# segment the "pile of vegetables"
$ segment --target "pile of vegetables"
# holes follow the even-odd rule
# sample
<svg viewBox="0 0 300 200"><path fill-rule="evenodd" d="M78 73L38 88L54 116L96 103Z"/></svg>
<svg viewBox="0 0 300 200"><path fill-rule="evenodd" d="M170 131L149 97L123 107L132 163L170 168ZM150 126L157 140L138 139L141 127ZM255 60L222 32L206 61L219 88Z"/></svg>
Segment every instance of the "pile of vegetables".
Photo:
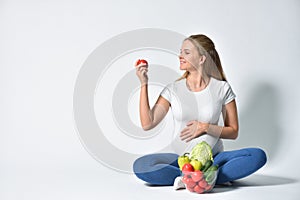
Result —
<svg viewBox="0 0 300 200"><path fill-rule="evenodd" d="M214 185L216 178L218 169L218 165L213 165L213 156L211 147L204 140L193 147L192 151L183 155L178 157L178 163L179 167L182 172L183 176L182 180L188 190L192 192L201 193L206 192L211 190Z"/></svg>

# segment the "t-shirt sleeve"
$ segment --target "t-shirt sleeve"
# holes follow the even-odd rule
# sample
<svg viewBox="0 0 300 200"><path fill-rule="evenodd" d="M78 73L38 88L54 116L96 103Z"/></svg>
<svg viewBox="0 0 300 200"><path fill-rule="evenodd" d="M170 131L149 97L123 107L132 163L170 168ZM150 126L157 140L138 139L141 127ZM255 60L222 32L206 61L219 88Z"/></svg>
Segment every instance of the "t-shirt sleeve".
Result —
<svg viewBox="0 0 300 200"><path fill-rule="evenodd" d="M231 87L229 83L227 82L225 82L224 87L224 92L223 105L225 105L229 103L236 98L236 96Z"/></svg>
<svg viewBox="0 0 300 200"><path fill-rule="evenodd" d="M168 85L164 87L160 94L160 95L168 101L169 101L170 104L172 99L171 92L171 84L168 84Z"/></svg>

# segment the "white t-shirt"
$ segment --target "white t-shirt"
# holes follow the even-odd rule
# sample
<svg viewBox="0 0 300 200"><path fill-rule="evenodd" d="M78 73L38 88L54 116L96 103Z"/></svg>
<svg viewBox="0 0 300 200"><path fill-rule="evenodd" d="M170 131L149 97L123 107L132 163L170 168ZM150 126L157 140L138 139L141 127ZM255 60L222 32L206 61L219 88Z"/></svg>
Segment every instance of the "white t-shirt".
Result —
<svg viewBox="0 0 300 200"><path fill-rule="evenodd" d="M228 82L215 79L211 77L207 87L201 91L197 92L193 92L188 89L186 83L186 78L169 84L161 91L160 95L170 103L174 121L174 137L172 143L172 147L175 152L181 155L186 152L190 152L193 146L202 141L206 141L213 149L213 155L224 150L222 140L217 137L205 134L187 143L180 139L180 133L189 121L196 120L198 121L216 125L223 126L222 107L233 100L236 97L231 87Z"/></svg>

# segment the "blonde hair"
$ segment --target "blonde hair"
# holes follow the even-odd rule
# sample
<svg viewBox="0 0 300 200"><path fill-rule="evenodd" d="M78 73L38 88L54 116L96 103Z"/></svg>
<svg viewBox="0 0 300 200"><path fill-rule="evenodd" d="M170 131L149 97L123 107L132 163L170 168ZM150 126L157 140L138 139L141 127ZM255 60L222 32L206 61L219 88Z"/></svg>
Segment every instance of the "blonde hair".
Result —
<svg viewBox="0 0 300 200"><path fill-rule="evenodd" d="M204 68L205 73L210 77L217 78L215 79L226 81L226 79L221 63L219 55L215 48L215 46L212 40L206 36L202 34L197 34L199 35L191 35L183 41L187 40L191 41L197 48L198 51L200 55L205 55L206 59L203 66ZM189 73L187 70L177 81L188 77Z"/></svg>

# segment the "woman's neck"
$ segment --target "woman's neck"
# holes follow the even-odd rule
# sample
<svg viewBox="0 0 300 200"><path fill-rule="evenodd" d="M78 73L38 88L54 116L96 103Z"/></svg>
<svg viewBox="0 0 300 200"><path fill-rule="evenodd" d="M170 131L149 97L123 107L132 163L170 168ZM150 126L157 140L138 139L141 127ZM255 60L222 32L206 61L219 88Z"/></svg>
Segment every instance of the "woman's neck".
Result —
<svg viewBox="0 0 300 200"><path fill-rule="evenodd" d="M196 91L204 89L207 85L209 81L209 77L207 75L200 72L190 72L187 78L187 84L190 90Z"/></svg>

